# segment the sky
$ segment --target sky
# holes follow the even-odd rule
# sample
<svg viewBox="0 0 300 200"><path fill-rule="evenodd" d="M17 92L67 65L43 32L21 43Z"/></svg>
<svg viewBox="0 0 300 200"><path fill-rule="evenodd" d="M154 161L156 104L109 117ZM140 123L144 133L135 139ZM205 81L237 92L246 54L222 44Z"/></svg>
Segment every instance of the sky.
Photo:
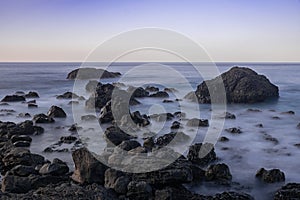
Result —
<svg viewBox="0 0 300 200"><path fill-rule="evenodd" d="M76 61L81 62L88 58L89 54L102 43L119 34L132 30L147 27L153 27L175 31L186 36L204 48L211 60L219 62L300 62L300 0L183 0L67 0L0 0L0 62L47 61ZM144 53L124 57L122 61L150 61L152 57ZM178 61L170 55L154 56L155 61ZM125 42L107 49L103 54L113 54L115 49L127 44ZM202 61L195 56L192 61Z"/></svg>

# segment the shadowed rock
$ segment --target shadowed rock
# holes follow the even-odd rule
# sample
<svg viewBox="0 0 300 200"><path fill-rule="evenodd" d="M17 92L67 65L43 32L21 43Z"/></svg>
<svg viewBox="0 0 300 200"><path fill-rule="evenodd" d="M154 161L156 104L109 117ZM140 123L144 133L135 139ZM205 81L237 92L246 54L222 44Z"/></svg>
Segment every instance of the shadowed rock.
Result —
<svg viewBox="0 0 300 200"><path fill-rule="evenodd" d="M113 78L120 77L121 75L121 73L117 72L110 72L106 70L93 68L80 68L75 70L74 70L70 72L67 76L67 79L94 79L109 78Z"/></svg>
<svg viewBox="0 0 300 200"><path fill-rule="evenodd" d="M259 75L254 71L248 68L242 67L233 67L228 71L219 76L214 79L205 81L198 85L197 90L186 95L185 98L202 103L211 103L211 96L215 97L217 98L213 100L217 103L250 103L261 102L269 98L274 97L279 97L279 91L278 87L273 84L263 75ZM222 91L223 83L224 85L226 99L223 99Z"/></svg>

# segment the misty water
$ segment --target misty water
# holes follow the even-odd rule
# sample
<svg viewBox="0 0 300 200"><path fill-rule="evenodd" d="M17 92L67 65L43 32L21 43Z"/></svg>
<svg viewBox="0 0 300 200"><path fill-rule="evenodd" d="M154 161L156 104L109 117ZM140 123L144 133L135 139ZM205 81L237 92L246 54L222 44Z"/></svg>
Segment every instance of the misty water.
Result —
<svg viewBox="0 0 300 200"><path fill-rule="evenodd" d="M216 65L220 72L224 72L234 65L246 66L268 77L270 81L279 87L280 95L279 99L256 104L233 104L227 105L227 111L236 115L236 120L226 120L220 136L225 136L229 138L229 142L218 142L215 146L218 162L228 164L233 177L233 183L231 187L221 186L205 183L185 185L191 190L203 194L213 194L227 190L241 191L249 193L257 199L264 199L271 198L275 190L286 183L264 184L255 179L256 171L262 167L267 169L278 168L286 174L286 182L300 182L299 166L300 148L294 145L300 143L300 129L297 129L297 125L300 121L300 78L300 64L276 64L272 63L254 64L246 64L225 63ZM62 107L69 116L65 119L56 119L55 124L41 124L46 133L34 137L30 148L32 152L41 154L50 160L56 157L63 159L72 167L71 152L49 153L42 152L45 148L57 142L61 136L67 136L73 134L68 131L68 127L76 122L83 125L94 126L80 121L80 114L96 114L84 109L85 101L79 101L79 105L69 105L69 100L59 100L55 97L68 91L74 91L88 99L89 95L84 89L86 81L78 81L74 89L74 81L66 79L67 73L79 67L81 63L0 63L0 98L18 91L37 91L41 97L37 99L38 108L29 108L23 102L11 103L7 106L0 106L0 109L13 109L17 112L7 115L1 111L0 121L7 121L20 122L26 120L16 115L27 112L31 114L46 113L53 104ZM139 63L119 63L108 67L109 71L121 72L125 78L118 79L106 79L101 82L121 82L129 85L138 86L153 85L160 88L171 87L177 90L169 99L181 98L188 92L202 82L202 77L191 65L180 63L163 63L167 67L156 68L157 64L144 66ZM197 117L211 120L211 105L199 105L185 100L172 103L162 103L162 99L148 98L139 99L142 104L130 107L132 111L138 110L143 114L150 114L166 112L187 111L187 118ZM81 139L92 146L106 147L100 143L102 135L87 132L80 135ZM196 136L192 139L192 143L202 142L208 128L200 128L197 132L185 127L181 131L190 136ZM149 129L164 134L170 132L169 126L172 122L161 123L153 121ZM225 128L238 127L242 130L242 134L234 135L225 131ZM89 67L106 67L101 63L90 63ZM278 140L278 144L265 139L270 136ZM294 111L296 115L282 114L287 111ZM258 109L262 112L252 112L247 109ZM263 123L263 128L256 126ZM203 68L207 70L204 63Z"/></svg>

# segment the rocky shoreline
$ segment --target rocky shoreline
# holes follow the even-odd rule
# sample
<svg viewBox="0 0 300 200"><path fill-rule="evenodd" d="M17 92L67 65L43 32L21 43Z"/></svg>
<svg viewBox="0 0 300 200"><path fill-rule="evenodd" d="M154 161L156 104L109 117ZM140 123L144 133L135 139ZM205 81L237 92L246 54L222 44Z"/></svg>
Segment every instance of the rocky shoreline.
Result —
<svg viewBox="0 0 300 200"><path fill-rule="evenodd" d="M101 155L109 165L126 169L128 162L123 157L130 156L131 165L138 168L147 167L147 163L142 163L138 156L154 154L162 160L167 157L174 157L174 162L159 170L142 173L132 173L116 170L100 162L93 153L88 150L80 139L73 135L62 137L57 143L45 148L44 152L66 152L71 151L75 168L73 172L64 161L57 158L50 161L43 156L30 152L30 145L34 136L44 133L43 124L55 123L62 118L68 117L65 111L60 107L53 105L46 114L42 113L32 116L28 113L21 113L20 116L29 118L21 123L7 122L0 122L0 170L2 175L0 199L52 199L56 198L71 199L151 199L159 200L175 199L192 199L207 200L236 199L245 200L254 198L243 192L226 191L213 195L204 195L193 193L187 189L186 184L206 182L213 183L215 187L224 186L231 186L233 176L228 165L220 161L212 145L208 143L196 143L190 146L186 156L180 155L167 145L173 141L183 143L189 140L189 136L179 130L184 126L193 128L210 127L209 120L196 118L186 119L185 114L180 112L168 113L159 113L149 116L142 114L138 111L130 112L128 105L140 105L139 98L159 98L166 100L174 90L168 89L162 91L154 87L129 87L125 90L118 84L103 83L96 81L90 81L86 86L86 90L92 94L88 99L70 92L57 96L58 99L68 99L73 102L78 101L85 101L86 109L95 109L100 112L99 116L87 115L81 116L82 121L90 122L97 119L101 126L108 126L103 134L107 144L105 155ZM270 83L266 78L244 68L234 68L221 76L224 80L225 89L228 103L253 103L255 99L259 102L271 97L279 97L278 88ZM124 131L134 132L150 125L152 121L172 121L170 133L159 137L149 134L143 137L143 143L139 142L136 137ZM278 169L271 169L257 168L257 173L252 175L265 185L285 181L285 173ZM38 106L34 100L40 96L37 92L24 93L19 91L12 95L7 95L2 99L2 103L19 102L25 102L31 107ZM288 183L273 194L275 200L300 198L300 183ZM198 87L197 91L188 94L187 98L193 100L197 99L199 103L212 103L203 82ZM260 83L268 85L255 92L250 92L248 87L243 88L248 93L243 93L242 85L248 85L248 79L241 80L251 74L251 81L255 81L257 76ZM225 130L231 134L241 134L242 130L238 127L233 127ZM222 117L228 120L233 120L237 117L231 113L224 113ZM75 132L81 129L80 125L74 124L68 128L70 132ZM122 75L105 71L105 79ZM112 101L112 93L117 90L120 97L118 101ZM206 155L200 158L199 153L202 147L209 149ZM68 75L68 79L74 79L79 71L75 70ZM277 142L271 135L265 134L265 139L272 142ZM113 114L112 110L118 110L121 117L117 119ZM218 141L223 142L230 140L222 136ZM71 145L70 149L66 148L60 149L56 147ZM81 78L94 78L84 74ZM8 114L15 110L2 110ZM259 86L251 83L251 87L257 88ZM249 110L249 112L261 112L258 110ZM283 114L294 115L291 111ZM124 156L120 158L120 150ZM231 81L232 78L241 82Z"/></svg>

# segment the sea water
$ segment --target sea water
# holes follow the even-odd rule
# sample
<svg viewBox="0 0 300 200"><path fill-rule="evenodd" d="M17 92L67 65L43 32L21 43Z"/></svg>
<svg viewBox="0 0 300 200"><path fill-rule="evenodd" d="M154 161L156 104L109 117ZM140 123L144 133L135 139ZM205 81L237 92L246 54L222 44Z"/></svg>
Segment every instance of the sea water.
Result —
<svg viewBox="0 0 300 200"><path fill-rule="evenodd" d="M221 74L235 65L246 66L267 77L273 83L279 87L280 97L277 101L270 101L254 104L227 104L227 111L236 115L236 120L226 120L220 136L229 137L228 143L217 142L215 147L219 162L227 163L233 176L233 185L229 187L203 183L186 185L190 190L203 194L213 194L227 190L242 191L249 193L257 199L266 199L271 198L275 191L285 183L269 184L263 184L255 179L255 172L262 167L267 169L278 168L285 172L286 182L300 182L299 166L300 148L293 145L300 143L300 129L297 129L297 125L300 121L300 64L290 63L217 63L216 65ZM32 115L47 112L51 105L61 106L69 116L65 119L57 119L54 124L41 124L45 129L45 133L34 137L31 146L31 152L41 154L50 160L56 157L63 159L72 167L71 153L43 153L45 148L57 142L61 136L67 136L71 134L67 127L74 123L73 112L76 107L68 104L70 100L59 100L55 97L68 91L77 91L78 87L74 89L74 81L66 79L67 74L81 65L80 63L0 63L0 98L18 91L37 91L41 97L37 99L38 108L28 108L26 104L19 102L0 107L0 109L14 109L16 112L8 116L0 116L0 121L9 121L20 122L26 119L17 117L18 113L28 112ZM154 68L158 64L148 65L141 63L117 63L109 66L108 70L122 73L126 78L120 79L106 79L101 82L124 82L128 85L140 86L153 85L163 89L167 86L174 87L177 91L168 99L182 98L189 88L195 89L203 80L200 74L191 64L179 63L162 63L165 68ZM211 107L207 105L197 105L186 101L170 103L162 103L162 99L148 98L137 99L143 104L131 107L132 111L138 110L143 114L153 114L157 112L174 112L188 109L187 117L194 117L193 108L199 108L201 118L211 119ZM169 126L171 121L163 125L153 122L151 127L158 130L163 134L170 132ZM203 142L207 128L201 128L192 143ZM238 135L227 133L225 128L238 127L244 132ZM87 134L81 137L93 146L102 144L92 144L94 140L88 137L101 137L103 136ZM81 85L82 95L88 98L89 94L84 92L85 81L79 81L77 85ZM107 67L105 63L92 63L84 65L92 67ZM265 139L266 134L278 140L278 144ZM80 101L77 107L84 108L85 101ZM295 111L295 115L282 114L282 112ZM249 108L258 109L262 112L249 112ZM184 128L182 131L189 135L191 130ZM263 128L258 128L256 124L263 124ZM96 114L89 111L84 111L88 114Z"/></svg>

